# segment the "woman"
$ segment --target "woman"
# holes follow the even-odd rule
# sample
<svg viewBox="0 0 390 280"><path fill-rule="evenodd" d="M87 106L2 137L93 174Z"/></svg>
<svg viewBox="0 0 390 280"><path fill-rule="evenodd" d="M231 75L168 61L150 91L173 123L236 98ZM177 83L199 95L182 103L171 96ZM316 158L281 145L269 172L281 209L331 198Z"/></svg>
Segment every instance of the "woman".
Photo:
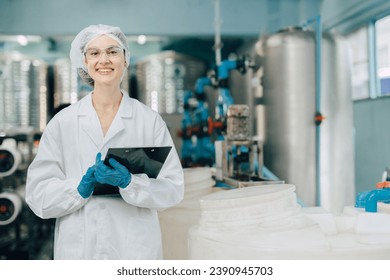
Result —
<svg viewBox="0 0 390 280"><path fill-rule="evenodd" d="M165 123L160 115L138 101L129 97L127 93L119 88L129 63L129 53L126 38L119 28L105 25L92 25L82 30L72 42L70 54L72 65L77 68L81 77L93 86L93 91L78 102L62 110L54 116L48 124L42 136L37 155L28 169L26 189L26 202L36 215L44 219L56 218L54 246L54 259L162 259L161 233L158 220L157 211L177 204L183 199L183 171L171 137ZM130 174L126 168L113 159L109 159L112 168L104 164L101 158L105 156L110 147L138 147L141 146L173 146L157 178L153 179L144 174ZM92 194L97 183L111 185L119 190L119 194L112 196L96 196Z"/></svg>

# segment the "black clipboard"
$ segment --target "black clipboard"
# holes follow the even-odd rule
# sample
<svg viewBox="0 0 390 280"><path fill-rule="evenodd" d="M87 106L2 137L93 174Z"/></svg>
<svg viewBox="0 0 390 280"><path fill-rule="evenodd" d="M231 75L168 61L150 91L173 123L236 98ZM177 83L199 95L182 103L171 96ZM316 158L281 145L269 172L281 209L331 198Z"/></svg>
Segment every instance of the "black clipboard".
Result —
<svg viewBox="0 0 390 280"><path fill-rule="evenodd" d="M106 165L110 166L109 162L108 162L110 158L113 158L123 165L128 169L130 173L135 174L139 174L143 173L147 174L149 178L157 178L158 175L169 153L172 148L171 146L164 146L162 147L140 147L118 148L109 148L106 156L104 162ZM119 194L119 187L106 184L100 184L98 183L95 187L93 195L112 195Z"/></svg>

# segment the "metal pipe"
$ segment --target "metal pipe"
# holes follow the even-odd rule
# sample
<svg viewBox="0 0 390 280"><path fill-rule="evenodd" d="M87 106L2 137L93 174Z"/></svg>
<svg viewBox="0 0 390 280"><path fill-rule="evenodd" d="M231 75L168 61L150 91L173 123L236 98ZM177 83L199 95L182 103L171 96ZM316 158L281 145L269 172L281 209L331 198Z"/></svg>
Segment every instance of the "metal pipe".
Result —
<svg viewBox="0 0 390 280"><path fill-rule="evenodd" d="M214 17L215 17L214 21L215 29L215 42L214 47L215 53L216 65L219 66L221 62L221 50L222 46L221 37L221 25L222 21L220 17L220 4L219 0L215 0L214 3L215 3L215 7L214 11L215 11Z"/></svg>

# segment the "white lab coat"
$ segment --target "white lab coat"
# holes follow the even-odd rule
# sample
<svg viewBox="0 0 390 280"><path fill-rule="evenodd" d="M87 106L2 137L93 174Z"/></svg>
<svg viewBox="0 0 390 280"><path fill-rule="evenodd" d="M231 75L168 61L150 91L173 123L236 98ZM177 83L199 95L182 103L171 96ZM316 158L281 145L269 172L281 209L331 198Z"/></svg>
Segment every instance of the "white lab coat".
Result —
<svg viewBox="0 0 390 280"><path fill-rule="evenodd" d="M184 183L182 167L171 137L165 123L158 113L124 93L119 109L108 131L104 137L96 112L92 105L91 93L80 101L60 111L48 124L41 138L37 155L28 169L26 188L26 202L36 215L42 218L56 218L54 245L54 259L162 259L162 243L157 211L177 204L183 199ZM146 174L133 175L131 182L126 188L120 190L120 196L92 196L87 199L82 198L77 190L80 180L90 166L94 165L97 152L101 152L104 158L109 147L164 146L168 145L173 147L157 179L148 178Z"/></svg>

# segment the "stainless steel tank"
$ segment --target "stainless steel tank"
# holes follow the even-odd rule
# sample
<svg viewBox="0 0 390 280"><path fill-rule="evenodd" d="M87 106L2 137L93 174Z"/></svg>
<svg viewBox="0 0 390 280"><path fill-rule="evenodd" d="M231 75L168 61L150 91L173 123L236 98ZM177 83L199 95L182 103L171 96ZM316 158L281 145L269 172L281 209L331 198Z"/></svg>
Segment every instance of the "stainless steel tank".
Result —
<svg viewBox="0 0 390 280"><path fill-rule="evenodd" d="M53 104L54 108L58 108L60 105L67 104L72 104L78 101L88 90L82 90L80 84L78 75L76 69L72 69L70 61L68 58L59 58L54 63L54 99Z"/></svg>
<svg viewBox="0 0 390 280"><path fill-rule="evenodd" d="M19 54L11 53L13 54L4 54L0 56L0 102L1 106L0 117L0 127L5 129L15 127L31 127L37 130L42 131L46 125L48 119L47 96L47 64L41 60L23 56Z"/></svg>
<svg viewBox="0 0 390 280"><path fill-rule="evenodd" d="M193 90L197 79L205 74L206 66L204 62L189 56L177 53L173 51L165 51L160 53L151 55L145 57L136 64L136 75L138 87L138 96L139 100L161 114L168 114L183 113L184 93L187 90Z"/></svg>
<svg viewBox="0 0 390 280"><path fill-rule="evenodd" d="M42 132L46 126L48 122L48 112L49 108L48 103L48 90L47 86L48 74L48 67L47 63L42 60L36 59L32 60L30 78L31 76L31 86L30 105L29 112L30 126L38 129Z"/></svg>
<svg viewBox="0 0 390 280"><path fill-rule="evenodd" d="M265 126L264 163L276 176L285 181L296 186L298 197L308 206L315 205L316 194L315 145L315 124L314 120L315 112L315 38L313 33L300 30L302 29L290 28L277 33L264 40L264 71L263 82L265 113Z"/></svg>
<svg viewBox="0 0 390 280"><path fill-rule="evenodd" d="M321 126L320 148L320 190L321 206L330 211L337 213L342 213L344 205L354 205L355 199L355 163L354 151L355 147L354 142L353 104L352 100L351 61L350 50L347 40L340 36L324 34L322 38L322 67L321 110L326 119L323 122Z"/></svg>
<svg viewBox="0 0 390 280"><path fill-rule="evenodd" d="M316 139L315 125L314 118L316 111L315 72L315 34L310 31L304 31L298 28L284 30L271 36L265 40L263 45L264 59L264 72L263 83L265 114L265 130L264 161L266 166L280 178L289 183L296 185L298 197L308 206L316 206L316 190L319 189L320 205L331 212L340 213L345 205L353 205L355 193L354 188L354 158L353 117L351 91L352 84L350 78L351 64L348 53L348 46L342 38L324 34L322 39L321 86L320 110L325 119L320 126L320 138ZM315 148L317 139L320 144L319 158L317 158ZM319 160L319 174L316 174L316 164ZM319 187L316 183L316 176L319 176Z"/></svg>

